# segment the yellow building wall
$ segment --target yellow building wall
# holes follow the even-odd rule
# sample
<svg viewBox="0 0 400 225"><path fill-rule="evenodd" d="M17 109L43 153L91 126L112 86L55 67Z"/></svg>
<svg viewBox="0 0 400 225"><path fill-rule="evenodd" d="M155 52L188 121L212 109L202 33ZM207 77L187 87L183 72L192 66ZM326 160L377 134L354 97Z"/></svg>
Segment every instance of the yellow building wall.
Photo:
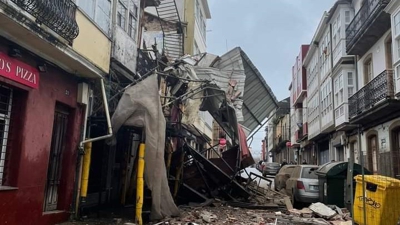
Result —
<svg viewBox="0 0 400 225"><path fill-rule="evenodd" d="M184 20L187 24L186 32L185 36L184 45L184 53L187 54L193 55L194 51L194 43L195 15L195 1L193 0L186 0L185 3L185 14L184 16L185 20Z"/></svg>
<svg viewBox="0 0 400 225"><path fill-rule="evenodd" d="M73 42L73 49L94 64L99 68L108 74L110 65L111 47L111 42L109 38L101 31L99 29L95 24L84 15L81 11L77 10L76 17L77 22L79 26L79 35Z"/></svg>

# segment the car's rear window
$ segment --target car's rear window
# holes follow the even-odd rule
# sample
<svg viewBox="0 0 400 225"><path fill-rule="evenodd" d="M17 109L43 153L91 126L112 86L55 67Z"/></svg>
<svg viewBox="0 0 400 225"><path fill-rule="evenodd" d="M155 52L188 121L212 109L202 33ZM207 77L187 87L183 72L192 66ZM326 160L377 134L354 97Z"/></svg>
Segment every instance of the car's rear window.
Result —
<svg viewBox="0 0 400 225"><path fill-rule="evenodd" d="M316 172L318 168L316 167L304 167L302 171L302 178L311 179L318 179L317 174L316 176Z"/></svg>

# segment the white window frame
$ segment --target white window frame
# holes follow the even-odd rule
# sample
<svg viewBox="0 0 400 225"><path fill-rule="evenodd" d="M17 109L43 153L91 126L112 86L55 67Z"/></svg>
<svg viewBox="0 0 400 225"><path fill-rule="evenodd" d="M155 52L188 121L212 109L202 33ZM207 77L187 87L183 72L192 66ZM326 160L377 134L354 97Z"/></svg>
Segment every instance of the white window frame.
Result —
<svg viewBox="0 0 400 225"><path fill-rule="evenodd" d="M76 0L76 4L88 18L90 18L99 29L108 36L110 36L111 32L111 26L112 6L112 0ZM107 28L103 27L103 26L99 20L99 18L100 12L99 14L100 1L108 1L109 5L108 19L107 17L106 19L108 22ZM82 6L83 4L89 2L87 1L92 1L93 3L91 10L93 12L87 12L88 9L84 9Z"/></svg>
<svg viewBox="0 0 400 225"><path fill-rule="evenodd" d="M126 31L128 26L127 25L129 22L127 16L128 14L128 18L130 14L128 12L128 6L127 4L122 2L122 0L118 0L117 3L117 21L116 21L118 26L125 31Z"/></svg>
<svg viewBox="0 0 400 225"><path fill-rule="evenodd" d="M351 21L351 12L347 10L346 10L344 15L346 16L344 16L345 20L345 24L349 24Z"/></svg>
<svg viewBox="0 0 400 225"><path fill-rule="evenodd" d="M0 113L0 120L4 121L4 131L2 135L2 143L0 143L0 187L3 186L4 180L4 174L6 170L5 165L6 167L5 162L7 154L8 154L7 149L7 144L9 129L10 125L11 109L13 97L13 89L4 86L0 86L0 88L5 88L10 90L10 94L9 96L7 110L7 114L4 114Z"/></svg>
<svg viewBox="0 0 400 225"><path fill-rule="evenodd" d="M201 35L204 40L205 42L206 40L206 20L202 12L202 9L199 0L195 0L195 20L198 26Z"/></svg>
<svg viewBox="0 0 400 225"><path fill-rule="evenodd" d="M131 0L130 0L132 5L133 9L129 10L128 19L127 29L128 35L129 36L136 41L137 30L138 20L138 8L136 4ZM132 19L134 20L131 20Z"/></svg>
<svg viewBox="0 0 400 225"><path fill-rule="evenodd" d="M395 32L394 31L396 37L397 36L400 34L400 11L398 12L394 15L393 19L394 27L393 25Z"/></svg>
<svg viewBox="0 0 400 225"><path fill-rule="evenodd" d="M348 94L348 98L355 94L355 77L353 72L352 71L348 71L347 74L347 82ZM352 82L350 85L350 79ZM351 79L350 78L351 76ZM353 91L350 91L351 90Z"/></svg>

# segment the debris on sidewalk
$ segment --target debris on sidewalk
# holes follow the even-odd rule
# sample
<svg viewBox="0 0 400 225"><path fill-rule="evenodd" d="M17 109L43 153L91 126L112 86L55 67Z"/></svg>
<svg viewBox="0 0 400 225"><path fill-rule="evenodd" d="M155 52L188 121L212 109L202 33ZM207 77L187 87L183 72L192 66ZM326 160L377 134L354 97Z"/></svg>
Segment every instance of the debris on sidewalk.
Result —
<svg viewBox="0 0 400 225"><path fill-rule="evenodd" d="M309 208L285 210L283 207L281 211L271 210L249 209L245 209L237 207L233 207L223 203L217 207L208 206L199 208L194 208L188 207L182 208L182 216L178 218L169 219L166 224L186 225L189 224L227 224L250 225L281 225L298 224L321 225L347 225L351 224L351 219L346 210L335 207L328 206L322 203L318 203L312 204Z"/></svg>
<svg viewBox="0 0 400 225"><path fill-rule="evenodd" d="M323 218L329 219L338 214L333 210L324 204L317 202L319 203L314 203L309 207L314 213Z"/></svg>

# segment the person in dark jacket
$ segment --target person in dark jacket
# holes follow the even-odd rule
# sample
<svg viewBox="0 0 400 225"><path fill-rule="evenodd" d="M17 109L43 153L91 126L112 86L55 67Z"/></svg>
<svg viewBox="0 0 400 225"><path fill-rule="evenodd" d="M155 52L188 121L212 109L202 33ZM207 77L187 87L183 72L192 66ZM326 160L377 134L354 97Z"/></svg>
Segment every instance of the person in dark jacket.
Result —
<svg viewBox="0 0 400 225"><path fill-rule="evenodd" d="M281 164L281 168L286 165L288 164L285 158Z"/></svg>

